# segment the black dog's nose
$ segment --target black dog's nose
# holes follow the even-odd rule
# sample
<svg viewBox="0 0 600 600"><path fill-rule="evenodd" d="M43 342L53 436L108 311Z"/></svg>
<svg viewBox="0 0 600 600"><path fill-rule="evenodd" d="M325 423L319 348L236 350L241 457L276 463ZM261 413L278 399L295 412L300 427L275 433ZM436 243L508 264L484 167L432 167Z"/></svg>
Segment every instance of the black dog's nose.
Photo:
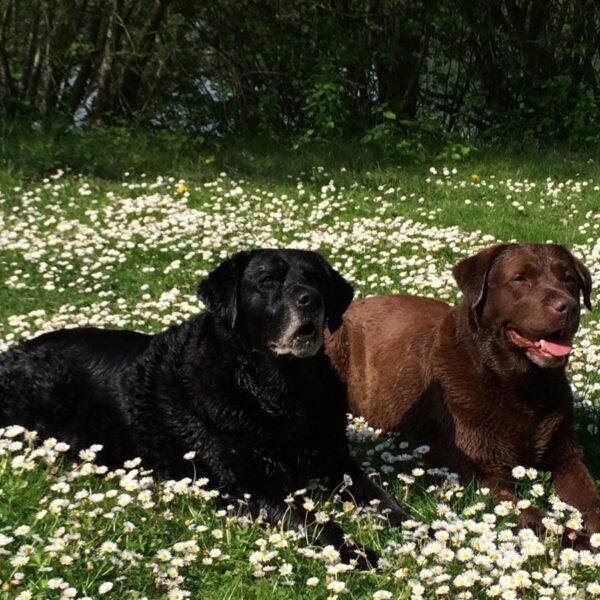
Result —
<svg viewBox="0 0 600 600"><path fill-rule="evenodd" d="M299 286L295 291L294 295L296 306L300 309L311 309L318 308L322 300L320 294L315 290L307 286Z"/></svg>
<svg viewBox="0 0 600 600"><path fill-rule="evenodd" d="M317 289L313 288L310 284L306 284L298 282L289 290L289 299L293 304L297 310L307 311L308 310L316 310L323 306L323 298Z"/></svg>
<svg viewBox="0 0 600 600"><path fill-rule="evenodd" d="M304 307L306 307L310 304L312 299L310 294L307 292L303 292L298 296L297 301L298 305Z"/></svg>

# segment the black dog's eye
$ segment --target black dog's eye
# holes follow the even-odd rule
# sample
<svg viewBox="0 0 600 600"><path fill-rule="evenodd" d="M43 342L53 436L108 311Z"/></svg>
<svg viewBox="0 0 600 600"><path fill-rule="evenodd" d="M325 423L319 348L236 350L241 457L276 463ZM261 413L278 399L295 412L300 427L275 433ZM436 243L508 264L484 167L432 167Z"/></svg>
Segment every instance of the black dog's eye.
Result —
<svg viewBox="0 0 600 600"><path fill-rule="evenodd" d="M276 277L272 276L263 276L259 281L260 285L263 286L272 286L278 283L278 279Z"/></svg>
<svg viewBox="0 0 600 600"><path fill-rule="evenodd" d="M574 276L570 275L566 275L563 280L565 284L570 285L576 284L577 282L576 278Z"/></svg>

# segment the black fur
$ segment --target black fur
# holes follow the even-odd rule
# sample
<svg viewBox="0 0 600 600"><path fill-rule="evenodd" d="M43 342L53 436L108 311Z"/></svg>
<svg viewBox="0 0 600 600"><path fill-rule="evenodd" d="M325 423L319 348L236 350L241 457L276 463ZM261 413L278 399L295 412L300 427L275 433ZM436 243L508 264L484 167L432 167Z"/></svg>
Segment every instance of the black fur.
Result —
<svg viewBox="0 0 600 600"><path fill-rule="evenodd" d="M377 498L390 513L390 521L396 525L406 517L398 503L364 475L350 455L345 434L345 394L322 350L322 333L325 319L337 324L352 298L352 287L316 253L296 250L258 250L236 254L214 270L198 289L209 311L156 335L94 329L65 330L46 334L20 345L0 356L0 425L19 424L38 431L41 437L56 436L77 450L100 442L104 447L99 459L113 467L136 455L160 476L175 477L190 475L190 464L182 459L186 452L195 451L194 467L220 489L235 496L251 493L250 507L253 512L264 511L270 520L277 520L288 510L283 497L305 486L311 478L322 478L333 492L347 473L354 482L348 493L361 505ZM330 522L321 531L316 541L337 546L346 560L354 556L338 526ZM311 521L298 504L289 515L292 523L299 526ZM374 561L375 555L367 550L367 558Z"/></svg>

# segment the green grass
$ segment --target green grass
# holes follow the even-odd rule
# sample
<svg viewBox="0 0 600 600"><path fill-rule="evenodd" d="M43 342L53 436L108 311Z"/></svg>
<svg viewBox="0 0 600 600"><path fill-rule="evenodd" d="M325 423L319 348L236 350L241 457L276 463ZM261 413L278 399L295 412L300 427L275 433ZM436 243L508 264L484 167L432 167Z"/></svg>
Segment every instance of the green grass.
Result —
<svg viewBox="0 0 600 600"><path fill-rule="evenodd" d="M0 301L0 348L42 330L77 325L96 325L156 331L201 309L194 296L196 282L228 254L246 247L296 245L322 251L354 284L359 294L419 293L454 301L458 295L450 271L458 260L497 240L552 241L568 244L599 278L600 167L584 156L562 155L501 156L498 152L478 153L469 163L402 165L351 145L295 151L262 142L227 144L122 130L99 130L51 138L46 135L13 137L0 160L0 255L2 282ZM297 554L311 543L286 532L288 543L271 562L278 568L289 562L292 575L269 572L256 578L249 556L274 532L247 521L237 506L221 515L211 501L189 492L170 498L161 484L147 484L156 505L146 507L135 491L130 506L116 507L122 476L99 474L63 459L48 465L44 456L33 460L30 470L12 462L17 455L31 456L28 442L21 448L0 439L0 534L16 538L0 548L0 581L7 599L28 588L38 597L60 597L60 592L47 589L48 581L59 576L82 595L96 598L102 581L114 583L109 598L166 597L168 590L159 580L191 592L193 598L325 598L335 593L325 586L335 578L346 583L348 598L370 598L378 590L390 590L395 597L410 598L409 580L428 582L425 597L434 597L435 584L420 569L442 568L452 578L471 567L484 577L486 568L456 559L444 565L429 555L419 564L419 545L408 547L412 534L391 530L373 514L363 514L322 497L317 507L332 514L355 538L380 550L386 559L378 573L327 574L324 562ZM458 487L445 477L425 474L409 484L397 478L420 464L418 458L386 464L385 453L399 454L388 441L357 432L355 451L406 505L415 519L431 523L446 504L457 514L447 519L463 527L472 504L485 503L471 518L477 521L494 509L474 484ZM600 392L600 323L595 313L586 313L569 371L578 396L578 434L595 477L600 478L598 435ZM558 565L555 542L549 539L543 556L526 558L523 569L530 573L555 568L569 574L580 593L599 576L598 567ZM193 538L200 549L177 569L183 580L153 571L160 551ZM134 554L133 559L99 551L107 540ZM30 561L20 568L10 564L24 544ZM472 590L475 598L484 598L492 583L477 583ZM203 565L212 547L229 557ZM452 546L456 552L477 536L472 531ZM32 528L19 542L13 531L24 523ZM95 503L76 492L109 493ZM58 497L69 501L53 515L50 505ZM498 531L508 528L513 516L498 517ZM68 536L65 548L54 552L47 547ZM521 589L518 597L538 597L532 589ZM304 584L312 576L320 578L315 589ZM462 591L450 581L450 598ZM19 570L26 575L23 584L14 579ZM519 494L529 498L530 481ZM71 565L59 562L65 554L73 560ZM551 193L546 179L551 178L557 191ZM68 172L53 177L59 167ZM501 567L501 575L515 571Z"/></svg>

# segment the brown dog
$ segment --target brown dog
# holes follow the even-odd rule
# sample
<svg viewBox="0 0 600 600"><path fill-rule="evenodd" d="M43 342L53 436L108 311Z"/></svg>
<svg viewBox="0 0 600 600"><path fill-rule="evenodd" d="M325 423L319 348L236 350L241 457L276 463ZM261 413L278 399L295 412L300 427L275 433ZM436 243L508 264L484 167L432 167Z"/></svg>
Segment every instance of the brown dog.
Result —
<svg viewBox="0 0 600 600"><path fill-rule="evenodd" d="M371 426L400 433L407 441L431 446L430 461L447 466L467 479L477 476L483 485L492 489L497 500L515 500L511 472L515 465L534 466L551 472L558 496L582 512L588 532L600 532L600 497L584 464L574 436L573 398L564 369L579 322L579 292L590 309L591 277L587 268L562 246L541 244L510 244L493 246L459 263L452 272L465 298L456 308L424 297L376 297L354 302L344 315L343 326L327 339L327 351L339 375L347 385L350 411L365 417ZM544 512L532 507L521 514L521 524L541 530ZM568 530L563 541L578 539L576 546L585 547L586 535Z"/></svg>

